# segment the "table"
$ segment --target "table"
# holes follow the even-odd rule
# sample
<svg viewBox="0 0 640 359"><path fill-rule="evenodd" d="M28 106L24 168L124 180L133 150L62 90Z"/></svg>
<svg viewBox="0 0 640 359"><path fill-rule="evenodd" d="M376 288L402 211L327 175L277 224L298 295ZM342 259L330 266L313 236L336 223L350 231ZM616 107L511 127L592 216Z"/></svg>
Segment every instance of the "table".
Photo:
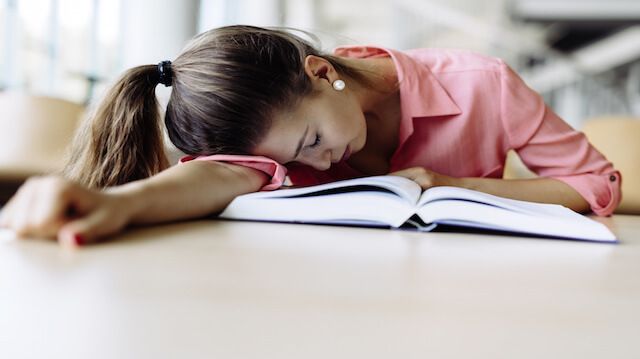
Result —
<svg viewBox="0 0 640 359"><path fill-rule="evenodd" d="M0 235L0 358L538 358L627 358L640 356L640 216L619 215L600 219L622 239L619 245L490 235L446 233L419 233L378 229L204 220L132 229L110 242L77 250L65 250L46 240L15 240L6 232Z"/></svg>

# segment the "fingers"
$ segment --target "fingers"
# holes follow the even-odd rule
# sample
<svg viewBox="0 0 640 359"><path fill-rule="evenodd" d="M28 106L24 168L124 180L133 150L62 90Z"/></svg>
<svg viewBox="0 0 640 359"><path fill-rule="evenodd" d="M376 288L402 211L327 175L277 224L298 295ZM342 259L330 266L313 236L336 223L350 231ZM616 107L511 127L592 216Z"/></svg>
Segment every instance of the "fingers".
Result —
<svg viewBox="0 0 640 359"><path fill-rule="evenodd" d="M69 222L62 227L58 233L58 240L61 244L66 245L79 246L94 243L107 236L115 233L122 229L126 223L126 218L119 214L123 211L118 211L116 206L104 206L101 208L92 212L88 215Z"/></svg>
<svg viewBox="0 0 640 359"><path fill-rule="evenodd" d="M389 174L404 177L408 179L412 180L420 185L424 189L431 187L431 172L422 167L413 167L405 169L391 173Z"/></svg>
<svg viewBox="0 0 640 359"><path fill-rule="evenodd" d="M69 205L66 191L61 189L61 192L52 191L50 186L45 186L39 185L34 187L30 194L31 200L28 204L29 209L21 213L26 216L26 220L22 226L22 231L29 235L43 237L53 236L58 230L65 220Z"/></svg>
<svg viewBox="0 0 640 359"><path fill-rule="evenodd" d="M14 230L17 235L21 237L28 234L30 225L30 213L34 202L36 201L35 194L32 187L34 180L30 179L22 186L18 190L11 200L3 210L3 221L6 227Z"/></svg>
<svg viewBox="0 0 640 359"><path fill-rule="evenodd" d="M130 203L123 201L118 196L89 189L58 177L41 177L28 180L19 190L0 213L0 225L13 230L20 236L57 237L58 241L63 245L75 246L93 243L106 236L116 233L125 227L130 216Z"/></svg>
<svg viewBox="0 0 640 359"><path fill-rule="evenodd" d="M13 230L20 236L54 237L64 223L72 219L68 217L69 209L77 207L87 211L90 207L91 203L95 202L95 193L71 182L55 177L34 177L25 182L3 210L0 222L2 226Z"/></svg>
<svg viewBox="0 0 640 359"><path fill-rule="evenodd" d="M389 174L392 175L401 176L409 179L415 182L420 185L423 190L433 187L438 186L449 185L453 184L453 178L451 177L442 175L433 171L427 169L423 167L413 167L394 172Z"/></svg>

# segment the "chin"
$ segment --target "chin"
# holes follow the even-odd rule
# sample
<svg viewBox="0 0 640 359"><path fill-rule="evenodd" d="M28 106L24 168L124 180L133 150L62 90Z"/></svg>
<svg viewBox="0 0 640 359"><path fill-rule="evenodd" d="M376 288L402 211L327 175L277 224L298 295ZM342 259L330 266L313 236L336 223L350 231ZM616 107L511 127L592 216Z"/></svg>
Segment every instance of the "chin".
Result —
<svg viewBox="0 0 640 359"><path fill-rule="evenodd" d="M359 142L356 148L352 148L352 154L360 151L365 147L366 143L367 136L366 135L366 131L361 137L361 139L356 139L360 141Z"/></svg>
<svg viewBox="0 0 640 359"><path fill-rule="evenodd" d="M325 171L330 169L332 164L330 163L326 166L320 166L314 165L312 166L315 170L320 171Z"/></svg>

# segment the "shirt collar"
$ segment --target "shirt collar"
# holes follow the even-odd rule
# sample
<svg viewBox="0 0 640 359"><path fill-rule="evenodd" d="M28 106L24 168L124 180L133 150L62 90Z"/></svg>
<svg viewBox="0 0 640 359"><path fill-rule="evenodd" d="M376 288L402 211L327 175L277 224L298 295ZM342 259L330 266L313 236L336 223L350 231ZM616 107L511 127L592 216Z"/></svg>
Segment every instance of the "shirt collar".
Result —
<svg viewBox="0 0 640 359"><path fill-rule="evenodd" d="M369 46L343 46L335 49L334 53L339 56L361 58L391 56L396 67L400 89L400 93L402 117L400 128L400 143L404 142L413 132L413 119L433 117L458 115L462 112L426 64L420 63L409 55L400 51L384 48Z"/></svg>

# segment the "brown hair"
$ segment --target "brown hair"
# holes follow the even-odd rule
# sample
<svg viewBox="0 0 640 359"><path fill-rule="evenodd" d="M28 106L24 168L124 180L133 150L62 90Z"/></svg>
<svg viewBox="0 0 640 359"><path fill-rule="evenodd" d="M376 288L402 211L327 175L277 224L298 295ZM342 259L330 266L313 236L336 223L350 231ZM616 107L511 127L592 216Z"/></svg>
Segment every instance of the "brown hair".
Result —
<svg viewBox="0 0 640 359"><path fill-rule="evenodd" d="M295 106L300 99L312 93L311 83L304 71L304 61L307 55L321 56L330 62L340 74L366 84L366 79L359 71L346 65L340 58L322 53L302 38L286 30L261 28L250 26L228 26L207 31L193 38L171 65L173 87L165 115L165 124L171 142L184 153L192 155L229 154L250 154L270 126L272 115L277 111ZM97 188L116 185L148 177L168 167L160 123L159 107L154 90L160 80L156 65L145 65L128 70L108 92L91 117L83 122L76 136L68 162L63 172L65 176L88 186Z"/></svg>

